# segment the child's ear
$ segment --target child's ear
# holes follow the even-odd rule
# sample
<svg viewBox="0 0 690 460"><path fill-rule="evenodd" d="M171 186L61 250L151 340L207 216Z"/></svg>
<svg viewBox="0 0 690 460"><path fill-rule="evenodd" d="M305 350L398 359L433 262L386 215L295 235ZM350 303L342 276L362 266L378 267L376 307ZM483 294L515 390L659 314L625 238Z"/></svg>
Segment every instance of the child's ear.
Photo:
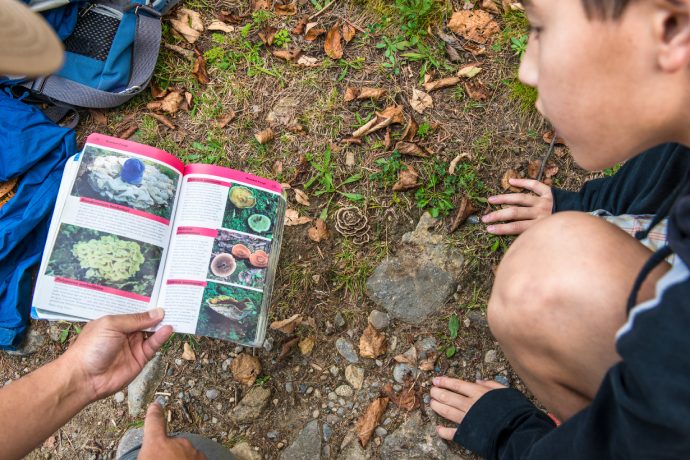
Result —
<svg viewBox="0 0 690 460"><path fill-rule="evenodd" d="M657 60L662 70L668 72L673 72L687 68L690 63L690 0L655 0L654 32L659 44Z"/></svg>

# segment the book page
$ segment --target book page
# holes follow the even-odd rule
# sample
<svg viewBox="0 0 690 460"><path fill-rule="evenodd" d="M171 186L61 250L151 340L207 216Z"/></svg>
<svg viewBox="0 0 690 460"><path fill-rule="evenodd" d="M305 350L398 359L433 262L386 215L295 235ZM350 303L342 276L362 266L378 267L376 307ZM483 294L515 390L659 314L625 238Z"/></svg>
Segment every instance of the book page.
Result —
<svg viewBox="0 0 690 460"><path fill-rule="evenodd" d="M160 304L166 311L165 324L173 324L177 331L219 338L247 345L260 345L264 338L266 317L278 258L284 218L285 202L280 184L231 169L208 165L188 165L185 172L179 206L176 213L169 255L160 296Z"/></svg>
<svg viewBox="0 0 690 460"><path fill-rule="evenodd" d="M132 142L93 133L89 138L79 158L76 173L66 174L62 181L70 184L69 194L63 194L56 207L34 295L34 309L53 317L57 314L88 319L95 319L106 314L119 314L145 311L156 306L171 232L172 218L176 209L184 168L182 162L170 154L157 149ZM73 171L73 163L67 170Z"/></svg>

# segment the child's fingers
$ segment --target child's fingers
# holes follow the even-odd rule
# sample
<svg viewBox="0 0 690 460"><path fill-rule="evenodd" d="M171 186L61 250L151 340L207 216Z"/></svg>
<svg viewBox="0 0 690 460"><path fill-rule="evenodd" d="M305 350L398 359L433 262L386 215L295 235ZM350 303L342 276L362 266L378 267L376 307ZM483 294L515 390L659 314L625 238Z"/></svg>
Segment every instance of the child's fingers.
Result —
<svg viewBox="0 0 690 460"><path fill-rule="evenodd" d="M472 404L472 400L470 398L452 391L437 387L431 387L430 394L431 398L441 403L458 409L462 411L466 412Z"/></svg>
<svg viewBox="0 0 690 460"><path fill-rule="evenodd" d="M494 211L486 215L481 218L482 222L486 223L518 221L523 220L536 219L539 215L539 209L531 207L512 206Z"/></svg>
<svg viewBox="0 0 690 460"><path fill-rule="evenodd" d="M484 390L481 386L475 383L469 382L463 380L446 377L435 377L433 380L433 385L442 388L470 397L482 395Z"/></svg>
<svg viewBox="0 0 690 460"><path fill-rule="evenodd" d="M494 380L477 380L477 383L488 388L494 389L498 389L509 388L505 386Z"/></svg>
<svg viewBox="0 0 690 460"><path fill-rule="evenodd" d="M504 194L492 196L488 198L489 203L494 204L505 204L512 205L529 206L533 206L538 203L539 197L530 194L518 193L514 193L510 194Z"/></svg>
<svg viewBox="0 0 690 460"><path fill-rule="evenodd" d="M465 412L450 406L444 404L432 399L430 405L431 409L440 416L455 423L460 423L464 417Z"/></svg>
<svg viewBox="0 0 690 460"><path fill-rule="evenodd" d="M525 179L515 178L513 179L509 179L509 183L513 186L527 189L534 192L540 196L550 193L551 189L550 187L539 181L532 179Z"/></svg>
<svg viewBox="0 0 690 460"><path fill-rule="evenodd" d="M437 432L439 436L443 439L448 440L452 440L454 436L457 429L458 428L450 428L441 426L437 426Z"/></svg>
<svg viewBox="0 0 690 460"><path fill-rule="evenodd" d="M503 224L491 225L487 226L487 232L496 235L517 235L521 234L534 224L538 220L522 220Z"/></svg>

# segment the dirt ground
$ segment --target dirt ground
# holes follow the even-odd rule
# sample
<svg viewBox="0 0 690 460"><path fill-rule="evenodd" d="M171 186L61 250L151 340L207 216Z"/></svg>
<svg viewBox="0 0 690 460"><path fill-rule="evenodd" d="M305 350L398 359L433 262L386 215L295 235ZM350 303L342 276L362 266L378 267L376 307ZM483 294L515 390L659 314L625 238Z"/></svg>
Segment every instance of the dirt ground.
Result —
<svg viewBox="0 0 690 460"><path fill-rule="evenodd" d="M465 194L482 215L487 208L484 197L503 191L501 181L508 168L527 175L529 162L543 157L549 147L541 137L550 127L532 108L535 95L516 82L520 48L528 31L526 22L520 11L503 12L500 3L491 15L501 29L487 42L483 53L476 53L476 44L455 35L460 61L452 63L435 29L445 30L453 11L482 6L458 0L337 1L312 20L327 31L337 24L353 24L357 32L338 60L325 55L323 35L311 42L293 31L301 18L324 9L324 2L299 0L294 16L256 10L242 1L186 0L181 6L200 13L206 25L221 17L234 31L204 31L193 45L175 33L168 19L164 20L164 46L153 78L156 94L147 91L122 107L104 112L85 112L78 130L81 141L92 131L126 137L165 149L188 162L215 163L285 182L307 194L309 205L297 203L293 189L288 191L289 207L310 218L324 217L330 236L317 243L307 236L311 224L286 227L270 316L275 321L297 314L314 319L314 326L302 326L295 332L299 338L314 337L313 353L305 357L296 346L279 359L287 335L271 329L267 334L275 343L270 351L260 348L253 351L264 367L258 383L272 390L271 402L259 420L248 426L235 426L227 415L247 391L221 364L241 351L234 344L201 337L175 336L163 351L167 374L157 392L169 397L169 430L201 433L229 447L245 440L265 458L276 458L317 411L322 422L333 413L337 418L329 444L332 458L336 458L341 443L378 390L370 384L392 382L393 358L420 339L434 336L442 353L434 371L423 373L416 384L427 394L430 377L439 373L470 379L503 377L520 389L524 388L503 357L486 324L485 311L495 268L512 239L489 236L481 224L465 223L446 239L465 256L465 267L457 292L439 313L417 327L395 320L385 332L389 343L398 343L379 360L359 359L365 373L364 400L340 416L328 407L327 394L343 382L344 361L335 350L336 338L346 337L356 344L375 305L365 296L365 282L379 262L394 252L402 234L413 230L423 211L438 208L442 222L437 231L447 234L461 197ZM30 458L112 458L119 439L130 426L141 426L143 419L128 416L127 405L110 397L87 408L31 454ZM428 151L428 157L395 156L384 129L351 142L352 133L378 112L396 104L402 106L406 122L391 128L392 145L400 138L408 118L414 114L418 127L414 142ZM61 354L77 333L72 329L51 340L48 323L35 321L32 326L46 338L38 352L24 359L0 354L0 382L13 381ZM413 89L423 90L425 75L433 81L453 75L462 67L474 63L482 69L476 76L432 93L433 105L420 115L410 105ZM371 227L368 244L359 245L335 231L333 217L337 208L356 205L365 213ZM586 178L561 145L550 158L559 170L552 179L557 187L574 189ZM318 63L311 68L273 56L258 34L269 26L278 31L271 50L295 46ZM191 95L191 104L173 112L149 107L159 90ZM342 100L347 86L382 88L387 93L377 100ZM402 168L401 161L417 170L419 187L408 191L392 191ZM388 418L387 432L392 432L411 414L390 404L383 418ZM291 98L298 103L288 107L289 122L268 122L266 117ZM193 69L196 56L204 56L209 82L201 84ZM333 191L314 166L323 167L326 150L333 152L327 168L336 187ZM465 85L481 81L486 99L473 100ZM260 145L254 135L272 125L274 140ZM422 45L405 45L386 56L387 43L409 42L416 36ZM194 362L180 359L185 341L197 352ZM454 339L448 327L452 314L457 316L461 329ZM376 458L382 439L374 435L369 452ZM456 174L448 174L449 163L460 155ZM211 401L204 395L208 389L218 389L219 397ZM66 324L55 324L52 336L70 327ZM338 312L345 318L345 327L335 328ZM490 350L498 351L496 360L485 359ZM350 176L362 174L357 180L342 185Z"/></svg>

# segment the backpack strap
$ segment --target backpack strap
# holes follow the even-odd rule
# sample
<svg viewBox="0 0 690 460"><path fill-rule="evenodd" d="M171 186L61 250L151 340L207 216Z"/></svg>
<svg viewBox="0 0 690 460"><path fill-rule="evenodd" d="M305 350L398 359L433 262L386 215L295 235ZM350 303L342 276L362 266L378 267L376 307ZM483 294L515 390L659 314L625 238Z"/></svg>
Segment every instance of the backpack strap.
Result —
<svg viewBox="0 0 690 460"><path fill-rule="evenodd" d="M97 108L109 108L118 106L126 102L139 93L148 85L154 70L158 56L161 38L161 14L152 8L141 5L133 6L137 19L135 37L133 45L132 72L127 89L119 93L114 93L100 90L54 75L27 82L25 86L31 89L42 93L58 101L66 101L75 106Z"/></svg>

